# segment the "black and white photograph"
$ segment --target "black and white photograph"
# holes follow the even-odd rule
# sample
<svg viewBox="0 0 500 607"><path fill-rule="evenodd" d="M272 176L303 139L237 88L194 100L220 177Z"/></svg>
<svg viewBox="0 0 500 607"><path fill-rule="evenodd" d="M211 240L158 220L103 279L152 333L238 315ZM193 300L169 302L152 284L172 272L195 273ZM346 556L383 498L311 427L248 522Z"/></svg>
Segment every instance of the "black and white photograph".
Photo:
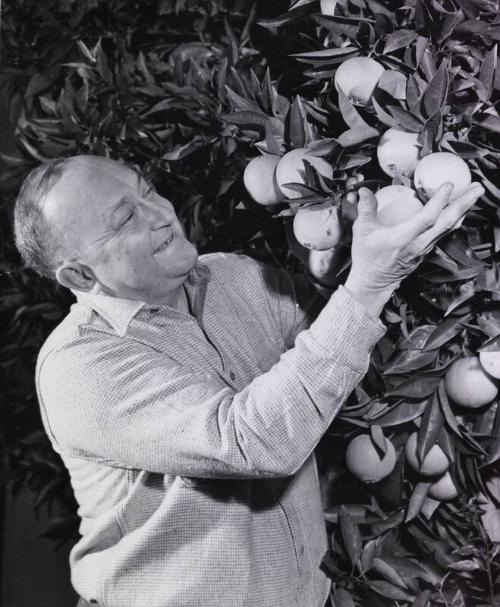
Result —
<svg viewBox="0 0 500 607"><path fill-rule="evenodd" d="M500 0L0 0L0 607L500 607L500 129Z"/></svg>

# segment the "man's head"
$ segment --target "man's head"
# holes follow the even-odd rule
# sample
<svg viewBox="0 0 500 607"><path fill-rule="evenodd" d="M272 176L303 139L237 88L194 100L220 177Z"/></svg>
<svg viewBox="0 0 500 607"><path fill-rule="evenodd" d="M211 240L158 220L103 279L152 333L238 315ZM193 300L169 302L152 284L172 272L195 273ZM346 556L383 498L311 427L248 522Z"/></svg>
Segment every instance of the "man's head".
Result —
<svg viewBox="0 0 500 607"><path fill-rule="evenodd" d="M53 277L61 284L71 289L151 302L167 302L177 293L197 259L196 249L186 238L170 202L160 196L133 170L115 161L97 156L77 156L72 158L55 160L33 171L23 184L16 203L15 216L16 243L26 264L43 275Z"/></svg>

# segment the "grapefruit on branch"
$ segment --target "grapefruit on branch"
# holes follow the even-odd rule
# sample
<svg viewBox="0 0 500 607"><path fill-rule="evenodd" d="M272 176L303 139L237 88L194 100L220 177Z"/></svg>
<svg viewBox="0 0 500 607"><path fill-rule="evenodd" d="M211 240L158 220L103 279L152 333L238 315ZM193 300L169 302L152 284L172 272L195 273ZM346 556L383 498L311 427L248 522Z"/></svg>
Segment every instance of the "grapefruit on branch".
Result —
<svg viewBox="0 0 500 607"><path fill-rule="evenodd" d="M280 160L280 156L269 154L265 154L251 160L247 165L244 172L243 179L245 187L253 200L262 205L270 205L278 203L282 199L282 194L276 181L275 170Z"/></svg>
<svg viewBox="0 0 500 607"><path fill-rule="evenodd" d="M434 476L443 474L449 468L449 462L447 457L439 445L433 445L421 462L417 456L417 447L418 433L414 432L410 436L406 444L405 450L406 458L410 466L416 471L424 475Z"/></svg>
<svg viewBox="0 0 500 607"><path fill-rule="evenodd" d="M388 226L395 225L404 221L415 214L423 208L423 205L415 193L411 188L400 185L390 185L378 190L375 195L378 204L377 209L377 220L382 224Z"/></svg>
<svg viewBox="0 0 500 607"><path fill-rule="evenodd" d="M434 499L442 501L452 500L458 496L458 491L448 471L443 476L430 486L429 490L428 495Z"/></svg>
<svg viewBox="0 0 500 607"><path fill-rule="evenodd" d="M366 57L354 57L346 60L338 67L335 74L334 83L337 91L342 91L345 96L354 104L364 106L370 105L372 95L378 82L385 70L383 66L372 58Z"/></svg>
<svg viewBox="0 0 500 607"><path fill-rule="evenodd" d="M372 483L377 482L389 475L394 469L396 461L396 453L393 444L386 438L386 444L387 448L386 453L382 456L375 446L369 434L362 434L353 439L349 444L346 451L346 466L351 473L360 480L366 483Z"/></svg>
<svg viewBox="0 0 500 607"><path fill-rule="evenodd" d="M330 202L328 202L303 207L296 213L293 223L293 228L294 234L298 242L306 248L322 251L335 247L340 241L343 235L343 230L339 215L339 209Z"/></svg>
<svg viewBox="0 0 500 607"><path fill-rule="evenodd" d="M377 156L380 167L384 173L392 177L403 175L411 178L419 161L419 153L420 147L417 140L419 136L415 133L405 132L395 128L389 128L382 136L379 141L377 149Z"/></svg>
<svg viewBox="0 0 500 607"><path fill-rule="evenodd" d="M276 168L276 180L279 188L284 195L291 199L299 198L303 195L285 184L296 183L305 184L305 171L304 160L310 163L317 171L321 176L331 179L333 176L333 168L327 161L322 158L313 155L305 148L298 148L287 153L281 158Z"/></svg>
<svg viewBox="0 0 500 607"><path fill-rule="evenodd" d="M480 362L478 357L466 357L457 360L451 365L446 374L445 379L445 388L448 395L455 403L463 407L473 409L484 406L494 400L498 393L498 388L496 383L484 370Z"/></svg>
<svg viewBox="0 0 500 607"><path fill-rule="evenodd" d="M471 173L466 162L455 154L448 152L436 152L428 155L421 159L415 168L414 179L414 185L421 197L427 200L433 196L442 184L449 182L453 184L453 189L449 198L455 198L462 194L471 182Z"/></svg>
<svg viewBox="0 0 500 607"><path fill-rule="evenodd" d="M488 374L496 379L500 379L500 351L485 351L479 353L479 359L482 367Z"/></svg>

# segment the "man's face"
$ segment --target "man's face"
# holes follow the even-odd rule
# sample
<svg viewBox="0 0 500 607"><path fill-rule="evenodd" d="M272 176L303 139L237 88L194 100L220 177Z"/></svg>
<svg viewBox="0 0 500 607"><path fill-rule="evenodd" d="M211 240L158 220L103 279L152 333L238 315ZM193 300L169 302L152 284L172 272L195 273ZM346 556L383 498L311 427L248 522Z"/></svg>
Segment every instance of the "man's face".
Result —
<svg viewBox="0 0 500 607"><path fill-rule="evenodd" d="M55 221L64 234L64 245L65 261L76 261L89 267L96 281L91 290L114 296L148 302L167 302L177 293L197 259L197 250L186 238L170 202L160 196L132 170L114 161L96 157L81 157L76 159L49 193L44 203L44 211L51 222Z"/></svg>

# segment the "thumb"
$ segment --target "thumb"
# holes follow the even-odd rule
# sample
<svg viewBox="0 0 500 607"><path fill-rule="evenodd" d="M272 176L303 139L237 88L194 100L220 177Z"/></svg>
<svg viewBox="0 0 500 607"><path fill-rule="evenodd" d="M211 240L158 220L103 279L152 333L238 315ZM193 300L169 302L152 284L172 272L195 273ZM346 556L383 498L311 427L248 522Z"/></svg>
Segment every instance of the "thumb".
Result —
<svg viewBox="0 0 500 607"><path fill-rule="evenodd" d="M358 197L359 197L358 204L358 218L364 221L368 221L372 222L376 221L377 209L377 201L375 196L372 191L365 187L359 188Z"/></svg>

